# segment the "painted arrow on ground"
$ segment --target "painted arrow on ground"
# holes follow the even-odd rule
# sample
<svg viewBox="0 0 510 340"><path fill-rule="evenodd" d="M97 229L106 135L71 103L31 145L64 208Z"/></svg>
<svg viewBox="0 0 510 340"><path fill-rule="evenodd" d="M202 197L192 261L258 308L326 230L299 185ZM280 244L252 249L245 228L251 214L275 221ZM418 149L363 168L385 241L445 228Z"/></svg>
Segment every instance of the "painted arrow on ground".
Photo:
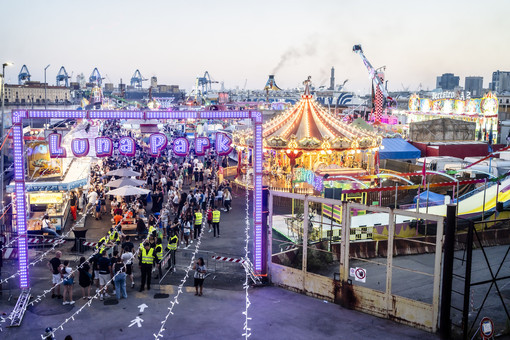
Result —
<svg viewBox="0 0 510 340"><path fill-rule="evenodd" d="M140 305L137 307L141 310L139 311L140 313L144 312L145 309L149 307L147 306L145 303Z"/></svg>
<svg viewBox="0 0 510 340"><path fill-rule="evenodd" d="M138 327L142 327L141 323L144 321L144 320L137 316L134 320L131 320L131 324L128 326L131 327L136 324Z"/></svg>

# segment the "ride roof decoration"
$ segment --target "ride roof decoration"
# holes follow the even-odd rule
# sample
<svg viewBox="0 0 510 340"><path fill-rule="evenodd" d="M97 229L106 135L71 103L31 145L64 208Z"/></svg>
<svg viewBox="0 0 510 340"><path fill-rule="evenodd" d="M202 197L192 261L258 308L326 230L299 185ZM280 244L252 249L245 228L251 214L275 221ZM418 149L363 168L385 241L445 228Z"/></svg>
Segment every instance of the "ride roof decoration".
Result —
<svg viewBox="0 0 510 340"><path fill-rule="evenodd" d="M300 101L276 117L267 122L263 126L264 148L269 149L293 149L306 151L321 150L325 148L335 151L354 149L377 149L381 143L382 137L370 131L359 129L345 123L338 119L314 99L310 91L310 76L304 83L305 89ZM241 133L234 136L235 145L244 146L252 145L248 137Z"/></svg>

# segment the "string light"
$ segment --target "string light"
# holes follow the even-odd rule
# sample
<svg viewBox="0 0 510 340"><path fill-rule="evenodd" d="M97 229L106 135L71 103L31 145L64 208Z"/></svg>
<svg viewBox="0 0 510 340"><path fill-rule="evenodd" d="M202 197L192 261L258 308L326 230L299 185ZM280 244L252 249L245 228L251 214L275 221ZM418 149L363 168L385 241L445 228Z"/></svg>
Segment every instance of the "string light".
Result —
<svg viewBox="0 0 510 340"><path fill-rule="evenodd" d="M157 340L163 337L163 333L165 330L165 326L170 316L174 314L173 311L175 305L179 304L178 299L180 295L183 291L183 287L189 277L189 273L192 269L196 256L198 253L201 244L201 240L204 233L206 220L204 219L202 222L201 232L195 246L195 249L191 256L191 260L190 263L185 270L185 274L179 285L177 289L177 293L174 297L172 301L170 301L170 306L168 307L168 311L164 318L161 322L161 326L158 332L153 334L155 340ZM210 199L209 202L207 208L211 207L210 206ZM213 178L216 179L216 176Z"/></svg>
<svg viewBox="0 0 510 340"><path fill-rule="evenodd" d="M245 281L243 285L243 289L245 290L245 309L243 313L245 319L243 327L243 332L242 336L247 340L251 335L251 329L248 325L248 321L252 319L248 316L248 310L251 304L248 291L249 287L249 271L248 266L244 266L245 272ZM249 231L250 227L249 212L249 192L248 188L249 180L248 176L246 174L245 182L246 186L245 193L246 206L245 211L245 248L244 246L245 254L245 260L248 260L249 256Z"/></svg>
<svg viewBox="0 0 510 340"><path fill-rule="evenodd" d="M90 307L93 300L98 299L102 291L100 290L93 295L90 300L89 300L81 307L68 318L53 330L51 333L52 337L59 329L63 331L63 326L70 321L74 321L76 316L86 307ZM116 273L110 280L105 283L104 288L111 284L115 279L122 271L122 270ZM137 257L142 248L140 246L127 262L131 261ZM149 239L150 235L146 235L148 236L140 243L142 244ZM160 222L161 216L156 220L156 226ZM45 339L44 336L48 336L47 334L45 335L41 335L42 338ZM124 263L123 267L125 271L126 265Z"/></svg>

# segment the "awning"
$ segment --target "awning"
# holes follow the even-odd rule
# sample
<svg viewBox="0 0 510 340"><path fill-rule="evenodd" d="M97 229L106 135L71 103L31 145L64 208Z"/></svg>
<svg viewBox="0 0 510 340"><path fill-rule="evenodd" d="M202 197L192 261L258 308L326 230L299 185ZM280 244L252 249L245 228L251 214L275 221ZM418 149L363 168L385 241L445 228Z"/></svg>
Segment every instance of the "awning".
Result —
<svg viewBox="0 0 510 340"><path fill-rule="evenodd" d="M428 202L431 203L443 203L445 199L445 196L440 194L435 193L430 191L424 191L419 195L420 199L420 202L423 203L427 201L427 196L428 198ZM414 197L414 203L417 203L418 195Z"/></svg>
<svg viewBox="0 0 510 340"><path fill-rule="evenodd" d="M153 124L140 124L140 130L142 134L154 133L158 133L159 131L159 129L157 125Z"/></svg>
<svg viewBox="0 0 510 340"><path fill-rule="evenodd" d="M408 142L401 138L384 138L381 145L384 146L379 152L380 159L415 159L421 157L421 151Z"/></svg>

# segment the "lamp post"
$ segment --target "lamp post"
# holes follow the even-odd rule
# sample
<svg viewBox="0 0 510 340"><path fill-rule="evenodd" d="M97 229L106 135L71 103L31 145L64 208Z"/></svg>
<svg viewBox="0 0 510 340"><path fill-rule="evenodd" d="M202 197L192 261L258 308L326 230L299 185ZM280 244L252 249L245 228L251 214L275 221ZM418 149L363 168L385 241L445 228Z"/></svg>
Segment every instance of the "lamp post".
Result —
<svg viewBox="0 0 510 340"><path fill-rule="evenodd" d="M2 64L2 71L1 92L0 96L1 100L1 108L0 131L0 135L3 141L4 137L4 112L5 90L5 67L10 66L14 63L6 62ZM0 152L0 207L3 215L4 201L4 178L3 174L4 170L4 154L3 149ZM3 222L3 216L2 219Z"/></svg>
<svg viewBox="0 0 510 340"><path fill-rule="evenodd" d="M45 97L45 111L47 108L47 90L46 75L46 71L50 66L50 64L48 64L44 69L44 81Z"/></svg>

